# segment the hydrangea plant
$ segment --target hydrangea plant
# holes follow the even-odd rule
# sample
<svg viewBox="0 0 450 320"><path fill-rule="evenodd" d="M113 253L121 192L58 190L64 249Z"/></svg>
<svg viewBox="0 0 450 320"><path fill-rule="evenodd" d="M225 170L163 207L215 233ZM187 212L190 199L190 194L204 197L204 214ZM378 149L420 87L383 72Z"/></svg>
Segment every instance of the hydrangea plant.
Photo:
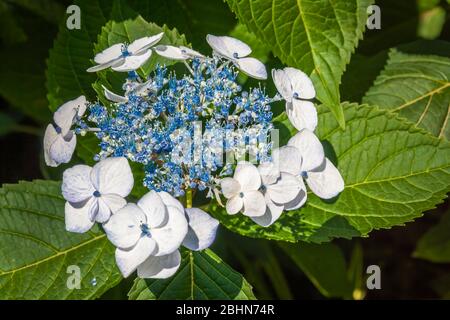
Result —
<svg viewBox="0 0 450 320"><path fill-rule="evenodd" d="M62 191L65 201L65 222L67 231L85 233L96 223L101 223L109 239L117 248L115 254L117 265L125 278L136 270L140 278L168 278L176 272L181 262L179 247L183 245L191 250L203 250L213 243L219 222L201 209L192 207L192 191L207 191L207 197L220 204L226 199L226 212L231 215L241 212L263 227L271 226L284 211L300 209L307 201L307 193L304 180L314 193L325 200L335 197L344 189L344 181L333 163L326 158L322 144L314 133L317 123L317 112L311 99L315 98L315 89L309 77L301 71L290 67L280 70L272 69L272 77L279 92L273 98L266 95L263 83L245 92L236 80L240 72L257 80L268 80L265 64L250 56L252 49L240 40L227 36L208 35L206 39L214 51L211 57L183 46L158 45L163 33L140 38L130 43L117 43L97 54L93 61L98 64L89 68L87 72L96 72L109 68L117 72L127 72L122 94L113 93L103 86L104 95L111 103L88 102L83 95L60 106L54 114L54 123L48 125L44 139L46 164L52 166L69 162L75 149L77 135L93 134L99 141L100 150L93 159L98 163L93 167L78 165L64 171ZM293 126L299 131L285 146L273 148L279 141L274 141L271 104L280 100L286 100L286 112ZM147 78L141 78L137 71L153 54L184 63L185 71L182 75L159 64ZM141 182L149 191L137 203L127 202L126 198L130 193L135 182L129 162L143 164L144 178ZM186 203L178 201L183 196Z"/></svg>
<svg viewBox="0 0 450 320"><path fill-rule="evenodd" d="M141 0L75 0L71 8L81 13L80 23L72 23L77 16L66 13L59 0L31 5L25 1L8 1L1 6L8 26L0 36L2 51L0 91L1 99L25 117L6 117L0 112L0 136L12 130L36 134L35 145L23 144L22 136L14 136L3 151L2 176L13 182L17 176L46 178L3 185L0 189L0 299L92 299L111 296L133 299L215 299L294 298L307 277L324 297L363 299L365 289L366 263L383 256L383 264L393 259L397 271L411 262L410 253L382 256L385 251L399 248L390 236L414 248L410 235L430 223L433 218L415 222L412 228L402 228L444 202L450 189L450 111L450 51L448 41L431 41L402 44L415 32L406 21L417 21L421 37L440 31L432 25L434 13L443 14L444 2L416 6L405 1L378 1L383 16L382 29L364 33L366 26L378 27L372 0L297 1L293 0ZM418 242L413 256L435 262L448 262L448 222L445 218ZM421 272L399 274L381 268L383 279L405 283ZM392 29L390 17L398 18L404 10L407 20ZM433 280L439 282L444 270L435 267ZM12 147L33 152L21 157ZM396 295L383 287L383 297ZM36 144L45 152L37 153Z"/></svg>

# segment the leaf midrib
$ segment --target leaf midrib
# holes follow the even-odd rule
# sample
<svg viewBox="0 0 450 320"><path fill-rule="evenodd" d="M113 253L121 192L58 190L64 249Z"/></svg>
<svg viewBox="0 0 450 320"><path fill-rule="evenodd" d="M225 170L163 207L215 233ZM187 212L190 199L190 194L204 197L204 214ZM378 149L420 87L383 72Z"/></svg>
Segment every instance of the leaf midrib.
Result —
<svg viewBox="0 0 450 320"><path fill-rule="evenodd" d="M43 259L37 261L18 268L14 269L8 271L0 272L0 276L3 276L11 274L13 275L17 272L19 272L26 269L31 268L38 266L43 263L50 261L59 257L63 255L66 255L71 252L79 249L98 240L104 239L106 236L105 234L101 234L88 240L81 243L66 250L60 251L59 251L55 254L47 257Z"/></svg>

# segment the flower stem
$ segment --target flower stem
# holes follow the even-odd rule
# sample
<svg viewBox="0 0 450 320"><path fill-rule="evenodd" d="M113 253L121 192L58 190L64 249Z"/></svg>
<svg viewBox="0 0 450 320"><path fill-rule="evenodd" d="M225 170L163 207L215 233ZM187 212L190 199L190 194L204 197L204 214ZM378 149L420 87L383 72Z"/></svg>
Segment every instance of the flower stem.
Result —
<svg viewBox="0 0 450 320"><path fill-rule="evenodd" d="M186 208L192 208L192 190L191 188L187 188L186 191Z"/></svg>

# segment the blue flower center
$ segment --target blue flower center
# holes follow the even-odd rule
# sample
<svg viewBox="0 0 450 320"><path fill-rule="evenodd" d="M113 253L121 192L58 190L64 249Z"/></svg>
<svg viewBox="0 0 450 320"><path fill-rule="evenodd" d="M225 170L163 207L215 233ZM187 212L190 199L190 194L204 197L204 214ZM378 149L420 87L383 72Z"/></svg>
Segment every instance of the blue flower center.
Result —
<svg viewBox="0 0 450 320"><path fill-rule="evenodd" d="M293 98L298 99L299 99L299 94L296 92L293 93Z"/></svg>
<svg viewBox="0 0 450 320"><path fill-rule="evenodd" d="M61 134L62 130L59 126L55 124L54 126L55 130L57 133L57 134Z"/></svg>
<svg viewBox="0 0 450 320"><path fill-rule="evenodd" d="M234 52L233 55L234 58L237 59L239 58L239 56L237 52Z"/></svg>
<svg viewBox="0 0 450 320"><path fill-rule="evenodd" d="M243 198L244 197L244 193L242 192L240 192L239 195L240 198Z"/></svg>
<svg viewBox="0 0 450 320"><path fill-rule="evenodd" d="M266 191L266 186L264 185L262 185L260 189L263 193L264 192Z"/></svg>
<svg viewBox="0 0 450 320"><path fill-rule="evenodd" d="M142 234L142 236L146 236L150 237L151 235L150 229L149 229L148 225L143 223L143 224L140 225Z"/></svg>
<svg viewBox="0 0 450 320"><path fill-rule="evenodd" d="M307 177L308 179L308 173L306 171L302 171L301 174L302 177L306 179Z"/></svg>
<svg viewBox="0 0 450 320"><path fill-rule="evenodd" d="M93 192L93 196L97 198L101 196L100 192L96 190Z"/></svg>
<svg viewBox="0 0 450 320"><path fill-rule="evenodd" d="M122 57L127 57L131 55L131 54L128 50L128 49L127 45L123 45L125 46L122 46L121 51L122 53Z"/></svg>

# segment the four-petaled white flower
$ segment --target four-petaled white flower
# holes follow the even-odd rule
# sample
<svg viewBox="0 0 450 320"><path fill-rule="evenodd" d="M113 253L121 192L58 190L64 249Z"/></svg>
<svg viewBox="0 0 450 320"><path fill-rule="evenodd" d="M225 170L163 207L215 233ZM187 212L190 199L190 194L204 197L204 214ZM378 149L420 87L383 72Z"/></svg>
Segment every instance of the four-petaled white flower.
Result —
<svg viewBox="0 0 450 320"><path fill-rule="evenodd" d="M323 146L318 138L310 130L304 129L290 139L287 146L280 148L278 159L280 171L293 174L304 179L312 192L322 199L330 199L336 197L344 188L344 182L340 173L330 160L325 157ZM300 203L293 203L292 209L296 209L302 205L306 199L306 194Z"/></svg>
<svg viewBox="0 0 450 320"><path fill-rule="evenodd" d="M223 195L228 199L226 206L227 212L232 215L237 213L242 210L244 215L251 217L258 217L264 215L266 208L265 200L263 195L259 190L261 186L261 178L258 169L253 164L245 162L239 162L235 170L233 178L225 178L221 180L221 187Z"/></svg>
<svg viewBox="0 0 450 320"><path fill-rule="evenodd" d="M252 51L249 46L240 40L226 36L216 36L208 34L206 38L207 41L217 55L231 61L236 67L249 76L254 78L263 80L267 79L267 72L264 64L256 58L248 57Z"/></svg>
<svg viewBox="0 0 450 320"><path fill-rule="evenodd" d="M86 70L89 72L95 72L106 69L110 67L115 71L122 72L126 72L133 71L141 67L150 57L152 53L151 48L161 40L164 34L162 32L153 36L140 38L127 45L123 43L117 43L99 53L95 56L94 60L97 65Z"/></svg>
<svg viewBox="0 0 450 320"><path fill-rule="evenodd" d="M117 248L115 254L117 264L123 276L127 277L137 269L137 273L140 278L166 278L172 276L179 267L181 259L179 249L188 231L188 224L180 203L168 193L151 191L140 199L137 205L130 203L114 214L103 227L109 239Z"/></svg>
<svg viewBox="0 0 450 320"><path fill-rule="evenodd" d="M291 123L297 130L301 130L305 128L311 131L314 131L318 122L317 112L315 106L311 100L315 98L316 94L312 81L304 72L294 68L288 67L281 70L272 69L272 77L275 85L279 93L286 102L286 112Z"/></svg>
<svg viewBox="0 0 450 320"><path fill-rule="evenodd" d="M200 53L194 50L184 46L177 47L168 45L159 45L154 48L154 49L157 54L163 57L174 60L180 60L180 61L189 59L198 58L203 58L204 56Z"/></svg>
<svg viewBox="0 0 450 320"><path fill-rule="evenodd" d="M281 215L284 210L288 210L292 207L293 203L297 203L297 199L303 199L305 195L304 189L305 189L303 181L294 175L286 172L281 172L276 162L269 162L261 164L258 168L262 182L261 190L264 194L265 200L267 207L264 215L259 217L252 217L252 220L262 226L267 227L274 223ZM279 152L277 149L273 151L273 156L278 157Z"/></svg>
<svg viewBox="0 0 450 320"><path fill-rule="evenodd" d="M47 126L44 138L44 155L46 164L49 166L55 167L62 163L67 163L70 161L76 145L76 136L71 128L76 119L82 116L86 110L86 99L83 95L75 99L67 102L60 106L53 116L54 123Z"/></svg>
<svg viewBox="0 0 450 320"><path fill-rule="evenodd" d="M67 201L65 207L65 215L66 229L72 232L83 233L90 229L96 221L102 223L107 222L111 215L126 205L125 197L131 192L134 182L131 169L126 158L120 157L121 158L114 157L102 160L93 167L85 165L77 165L63 172L62 194Z"/></svg>

